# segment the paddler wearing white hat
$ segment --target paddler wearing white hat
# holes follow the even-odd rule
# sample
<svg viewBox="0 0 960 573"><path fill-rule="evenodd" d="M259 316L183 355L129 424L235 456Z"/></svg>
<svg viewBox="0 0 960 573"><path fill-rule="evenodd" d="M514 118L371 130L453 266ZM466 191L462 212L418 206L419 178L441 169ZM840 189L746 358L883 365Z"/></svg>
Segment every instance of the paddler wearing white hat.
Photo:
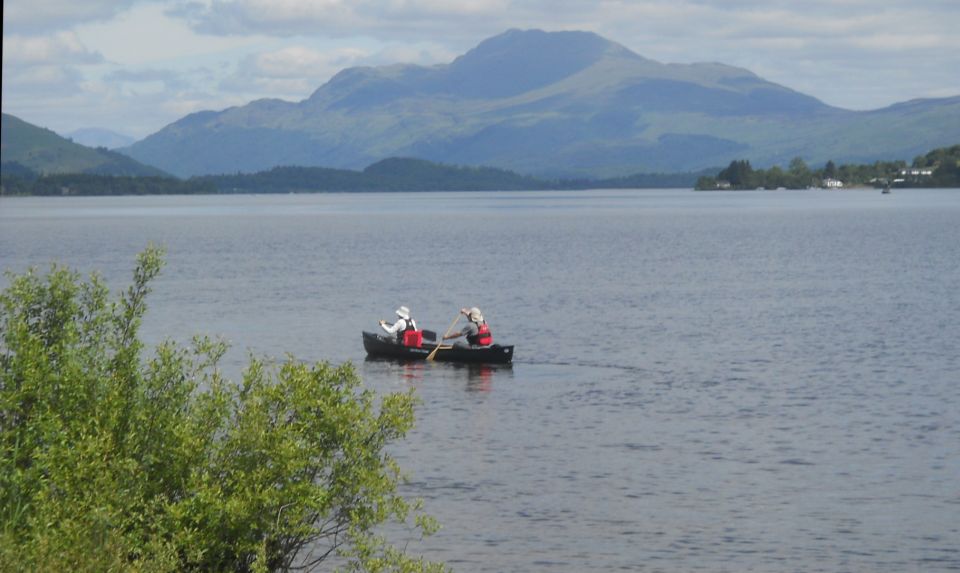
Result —
<svg viewBox="0 0 960 573"><path fill-rule="evenodd" d="M469 322L460 332L444 336L443 340L453 339L461 337L465 337L466 341L459 341L454 344L458 347L481 347L490 346L493 342L492 334L479 308L475 307L463 308L459 311L468 317Z"/></svg>

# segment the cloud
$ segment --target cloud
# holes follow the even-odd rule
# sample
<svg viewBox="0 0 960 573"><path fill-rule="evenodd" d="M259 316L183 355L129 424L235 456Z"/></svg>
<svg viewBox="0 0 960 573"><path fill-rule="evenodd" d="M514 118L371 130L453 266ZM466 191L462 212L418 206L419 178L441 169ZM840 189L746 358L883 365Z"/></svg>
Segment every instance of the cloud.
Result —
<svg viewBox="0 0 960 573"><path fill-rule="evenodd" d="M316 37L339 38L366 36L400 44L429 40L461 53L482 39L510 28L576 29L593 31L620 42L642 55L667 62L715 61L717 52L736 56L725 61L737 65L751 61L793 58L804 50L817 50L817 43L826 41L837 48L900 45L919 50L953 49L956 45L955 29L960 23L960 3L953 0L810 0L804 2L781 0L473 0L455 2L431 0L212 0L183 4L173 11L199 33L217 35L259 34L275 37ZM888 35L898 36L896 44L886 44ZM767 50L761 54L748 53L755 46Z"/></svg>
<svg viewBox="0 0 960 573"><path fill-rule="evenodd" d="M45 98L53 98L79 91L83 76L76 68L70 66L52 65L42 65L7 71L5 67L3 75L4 93L3 97L5 104L11 99L7 92L6 86L13 84L17 85L17 93L30 99L38 97Z"/></svg>
<svg viewBox="0 0 960 573"><path fill-rule="evenodd" d="M746 68L769 80L817 97L830 104L853 109L873 109L915 97L932 97L959 93L960 37L954 31L960 23L960 2L939 0L810 0L806 2L742 0L712 1L689 0L642 2L602 0L591 18L598 23L593 30L647 57L670 63L715 61ZM938 70L954 70L955 80Z"/></svg>
<svg viewBox="0 0 960 573"><path fill-rule="evenodd" d="M375 51L364 49L345 47L322 50L316 50L300 45L293 45L276 50L249 55L242 60L235 71L218 84L220 89L237 94L246 94L252 99L263 97L272 97L291 100L299 100L308 96L337 73L346 68L358 66L372 66L416 61L424 63L449 62L456 54L428 45L386 45Z"/></svg>
<svg viewBox="0 0 960 573"><path fill-rule="evenodd" d="M3 4L4 18L4 33L11 31L15 33L37 33L68 29L85 22L109 20L138 2L140 0L5 0Z"/></svg>
<svg viewBox="0 0 960 573"><path fill-rule="evenodd" d="M172 70L158 69L147 69L139 70L121 69L109 73L103 78L107 83L128 84L162 84L164 89L171 90L187 89L192 83L183 73Z"/></svg>
<svg viewBox="0 0 960 573"><path fill-rule="evenodd" d="M197 32L222 35L263 34L281 37L323 35L330 37L347 37L371 34L381 38L404 39L421 38L426 31L445 37L458 34L464 27L464 22L486 22L499 31L510 26L503 20L510 17L504 11L510 8L511 0L466 0L459 2L431 0L213 0L208 4L194 3L184 4L171 10L170 14L185 18Z"/></svg>
<svg viewBox="0 0 960 573"><path fill-rule="evenodd" d="M314 50L301 46L290 46L278 50L249 55L240 62L235 72L225 78L219 85L219 89L238 94L245 94L253 98L266 96L284 99L301 99L307 96L330 77L342 68L355 65L370 55L361 49L345 48L321 51Z"/></svg>
<svg viewBox="0 0 960 573"><path fill-rule="evenodd" d="M105 60L99 52L89 50L73 32L60 32L49 36L41 36L3 35L3 66L69 65L98 64Z"/></svg>
<svg viewBox="0 0 960 573"><path fill-rule="evenodd" d="M262 75L267 77L288 79L314 76L321 77L328 75L333 70L352 65L368 56L365 51L357 49L340 49L332 51L317 51L298 46L293 46L276 51L259 54L250 58L249 63Z"/></svg>
<svg viewBox="0 0 960 573"><path fill-rule="evenodd" d="M90 50L71 32L59 32L48 36L37 37L16 35L3 36L3 62L2 79L4 108L15 107L19 104L35 105L39 102L60 102L63 97L70 96L82 90L82 85L85 79L83 68L100 64L105 60L99 52Z"/></svg>

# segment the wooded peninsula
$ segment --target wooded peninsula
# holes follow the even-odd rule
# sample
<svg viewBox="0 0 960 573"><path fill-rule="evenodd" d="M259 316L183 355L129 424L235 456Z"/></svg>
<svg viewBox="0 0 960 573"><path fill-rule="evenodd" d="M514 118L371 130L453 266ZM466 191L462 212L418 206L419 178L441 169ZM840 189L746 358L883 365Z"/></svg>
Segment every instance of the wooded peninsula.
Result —
<svg viewBox="0 0 960 573"><path fill-rule="evenodd" d="M937 149L914 159L910 166L904 161L880 161L865 165L835 165L833 161L828 161L822 168L812 169L800 158L793 159L786 170L776 165L766 170L753 169L748 160L735 160L715 176L704 176L697 180L695 190L802 189L813 188L837 189L855 187L900 187L904 188L945 187L949 188L960 187L960 144L949 147Z"/></svg>

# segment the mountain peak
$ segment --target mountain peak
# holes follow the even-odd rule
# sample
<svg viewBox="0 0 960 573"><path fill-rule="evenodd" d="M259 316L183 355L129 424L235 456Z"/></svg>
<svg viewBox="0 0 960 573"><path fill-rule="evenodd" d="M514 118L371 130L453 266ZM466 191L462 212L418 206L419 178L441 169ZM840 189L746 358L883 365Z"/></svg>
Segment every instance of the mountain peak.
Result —
<svg viewBox="0 0 960 573"><path fill-rule="evenodd" d="M464 91L483 97L509 97L557 82L589 67L605 57L614 56L643 59L621 45L603 38L593 32L571 31L549 32L541 30L527 30L511 29L504 33L485 40L450 64L450 73Z"/></svg>
<svg viewBox="0 0 960 573"><path fill-rule="evenodd" d="M308 100L319 103L350 101L341 105L353 108L381 104L414 94L440 94L468 99L494 99L507 98L545 87L578 73L607 58L644 62L648 61L624 47L591 32L573 31L549 32L538 30L512 29L485 40L449 64L428 67L413 65L350 68L340 71L326 84L317 89Z"/></svg>
<svg viewBox="0 0 960 573"><path fill-rule="evenodd" d="M558 52L568 55L576 54L579 59L597 59L605 54L614 53L639 57L628 49L593 32L581 31L556 31L550 32L538 29L523 30L519 29L510 29L503 33L485 40L456 60L468 60L472 58L507 56L518 56L522 54L541 55Z"/></svg>

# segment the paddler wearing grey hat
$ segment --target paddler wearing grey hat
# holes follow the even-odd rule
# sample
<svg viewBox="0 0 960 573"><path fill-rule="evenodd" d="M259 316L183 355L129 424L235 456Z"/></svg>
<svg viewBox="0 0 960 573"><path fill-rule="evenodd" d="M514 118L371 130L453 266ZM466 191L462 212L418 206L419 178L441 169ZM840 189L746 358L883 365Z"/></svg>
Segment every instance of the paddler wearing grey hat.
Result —
<svg viewBox="0 0 960 573"><path fill-rule="evenodd" d="M461 347L481 347L490 346L493 342L492 334L479 308L475 307L463 308L459 311L468 317L469 322L460 332L449 335L443 337L444 340L465 337L467 341L457 341L454 346Z"/></svg>

